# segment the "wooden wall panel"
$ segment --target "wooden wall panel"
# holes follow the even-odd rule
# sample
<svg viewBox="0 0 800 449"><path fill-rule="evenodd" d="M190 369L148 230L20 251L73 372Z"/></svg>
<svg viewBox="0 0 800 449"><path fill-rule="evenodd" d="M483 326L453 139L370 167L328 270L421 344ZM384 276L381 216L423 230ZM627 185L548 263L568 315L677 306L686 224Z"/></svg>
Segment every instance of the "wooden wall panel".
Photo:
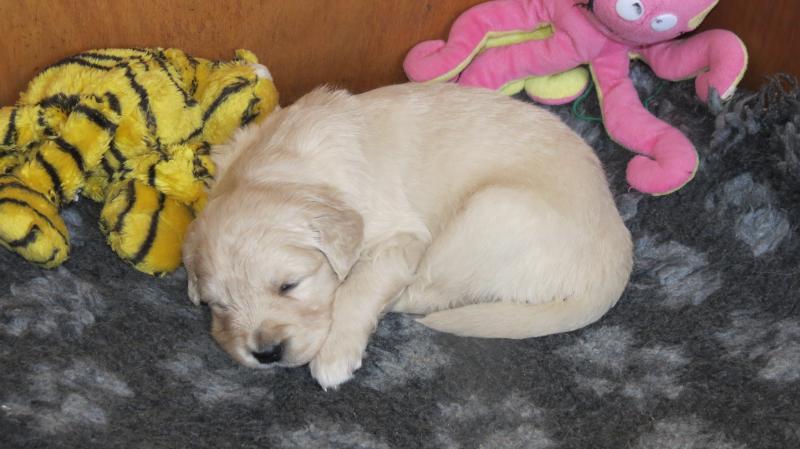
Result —
<svg viewBox="0 0 800 449"><path fill-rule="evenodd" d="M252 49L272 71L285 105L320 83L331 83L358 91L405 80L400 63L409 48L421 40L444 36L458 14L483 0L0 0L0 104L8 104L14 101L29 79L45 66L65 56L87 49L102 47L142 46L179 47L199 56L222 59L231 57L234 48ZM752 52L752 69L748 78L752 87L767 73L785 69L800 75L800 58L793 48L799 37L795 24L800 18L800 0L723 0L706 25L733 29L745 39Z"/></svg>
<svg viewBox="0 0 800 449"><path fill-rule="evenodd" d="M754 88L764 82L766 76L779 72L785 72L800 76L800 0L722 0L717 8L711 13L702 27L703 29L718 28L726 28L737 33L746 44L750 54L750 65L745 80L745 85Z"/></svg>
<svg viewBox="0 0 800 449"><path fill-rule="evenodd" d="M253 50L273 73L284 104L322 83L332 83L358 91L405 80L400 64L408 49L416 42L446 33L455 17L461 12L482 0L0 0L0 105L14 101L29 79L45 66L65 56L87 49L102 47L147 46L178 47L198 56L221 59L230 58L235 47Z"/></svg>

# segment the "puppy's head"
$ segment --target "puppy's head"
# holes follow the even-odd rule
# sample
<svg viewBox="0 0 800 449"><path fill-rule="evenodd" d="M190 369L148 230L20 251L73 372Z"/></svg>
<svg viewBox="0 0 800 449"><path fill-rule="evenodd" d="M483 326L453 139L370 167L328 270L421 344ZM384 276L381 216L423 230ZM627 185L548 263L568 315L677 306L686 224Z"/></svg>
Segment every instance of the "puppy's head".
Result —
<svg viewBox="0 0 800 449"><path fill-rule="evenodd" d="M213 197L203 212L192 224L185 239L183 255L189 278L189 296L195 304L208 303L212 313L212 336L238 362L250 367L264 367L269 365L296 366L309 362L318 351L328 334L335 291L357 259L363 234L363 224L361 216L341 202L335 193L321 187L281 185L240 185Z"/></svg>

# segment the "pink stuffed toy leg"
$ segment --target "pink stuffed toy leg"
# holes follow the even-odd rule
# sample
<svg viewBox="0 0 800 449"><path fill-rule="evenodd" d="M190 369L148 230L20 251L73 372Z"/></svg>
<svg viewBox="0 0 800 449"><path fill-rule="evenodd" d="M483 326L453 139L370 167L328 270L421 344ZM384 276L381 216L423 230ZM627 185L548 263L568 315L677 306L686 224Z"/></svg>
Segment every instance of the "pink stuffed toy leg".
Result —
<svg viewBox="0 0 800 449"><path fill-rule="evenodd" d="M433 80L449 74L453 77L477 54L490 36L523 31L531 31L548 22L546 8L541 2L533 2L522 0L494 0L474 7L462 14L453 25L446 42L442 40L433 40L420 43L409 52L404 62L404 69L411 80L421 82Z"/></svg>
<svg viewBox="0 0 800 449"><path fill-rule="evenodd" d="M469 86L480 86L496 90L511 82L534 76L543 76L561 73L579 66L584 62L574 46L574 41L566 34L557 34L552 37L542 40L529 41L508 46L488 49L476 57L472 62L461 74L458 83Z"/></svg>
<svg viewBox="0 0 800 449"><path fill-rule="evenodd" d="M723 99L729 98L734 92L736 87L746 71L748 60L746 47L734 33L723 30L712 30L698 34L687 39L656 44L642 50L641 55L659 77L675 81L696 77L695 81L697 94L702 101L707 102L710 89L713 87Z"/></svg>
<svg viewBox="0 0 800 449"><path fill-rule="evenodd" d="M610 64L603 58L598 59L592 67L602 100L602 108L605 127L611 138L626 148L638 153L629 163L627 171L627 180L632 187L642 192L657 195L671 193L686 184L693 178L698 166L698 156L693 145L683 133L652 115L641 103L632 81L628 76L629 63L625 54L618 54L625 60Z"/></svg>

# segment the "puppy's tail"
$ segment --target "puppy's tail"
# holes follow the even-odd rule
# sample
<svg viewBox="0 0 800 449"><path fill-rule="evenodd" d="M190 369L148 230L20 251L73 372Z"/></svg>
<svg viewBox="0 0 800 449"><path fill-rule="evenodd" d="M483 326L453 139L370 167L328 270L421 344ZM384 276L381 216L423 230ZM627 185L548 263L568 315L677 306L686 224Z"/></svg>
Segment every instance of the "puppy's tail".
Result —
<svg viewBox="0 0 800 449"><path fill-rule="evenodd" d="M618 296L609 301L588 300L581 298L572 298L537 304L503 302L474 304L432 313L417 321L434 330L469 337L522 339L541 336L575 330L595 322L601 317L616 303Z"/></svg>

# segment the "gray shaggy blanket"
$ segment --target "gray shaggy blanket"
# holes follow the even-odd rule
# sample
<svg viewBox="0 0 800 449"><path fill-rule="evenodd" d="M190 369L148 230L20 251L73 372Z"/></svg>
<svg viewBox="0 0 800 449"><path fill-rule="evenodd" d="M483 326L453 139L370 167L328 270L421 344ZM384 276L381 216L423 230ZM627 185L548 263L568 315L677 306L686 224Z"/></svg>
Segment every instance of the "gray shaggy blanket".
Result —
<svg viewBox="0 0 800 449"><path fill-rule="evenodd" d="M605 163L619 206L635 240L635 269L628 289L616 307L600 321L580 331L523 341L469 339L434 333L404 316L390 316L381 323L356 378L337 391L324 393L304 369L255 371L236 366L209 338L209 311L191 306L186 296L184 271L159 279L138 273L117 259L97 231L98 205L83 201L65 211L73 241L72 258L62 267L51 271L39 269L0 249L0 448L370 448L756 449L800 447L800 91L792 79L778 78L758 92L742 92L726 104L701 105L694 96L692 82L663 85L644 66L636 66L632 75L652 111L688 134L697 146L703 162L695 180L675 194L657 199L627 190L623 172L631 154L612 143L598 123L576 118L569 106L552 109L590 142ZM594 94L583 105L584 115L598 114Z"/></svg>

